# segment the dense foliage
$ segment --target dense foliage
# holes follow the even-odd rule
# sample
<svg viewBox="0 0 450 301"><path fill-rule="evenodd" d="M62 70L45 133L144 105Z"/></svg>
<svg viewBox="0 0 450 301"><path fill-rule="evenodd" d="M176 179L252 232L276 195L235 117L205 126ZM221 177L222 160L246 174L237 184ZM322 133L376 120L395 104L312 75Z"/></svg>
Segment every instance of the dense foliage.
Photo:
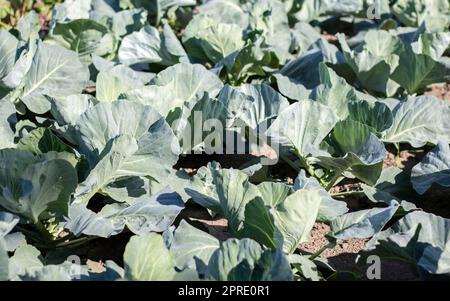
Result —
<svg viewBox="0 0 450 301"><path fill-rule="evenodd" d="M0 1L0 106L0 280L322 280L364 278L364 274L348 273L320 255L343 241L360 238L365 244L356 260L364 265L368 255L407 262L421 279L450 276L450 148L450 104L426 92L432 84L450 82L450 9L448 0L304 0L209 0L114 0ZM329 224L328 245L312 255L298 247L311 239L311 231L317 222ZM215 236L190 213L195 210L226 219L228 239ZM402 149L424 155L410 170L384 166L388 150L398 156ZM219 120L221 128L206 126L206 120ZM245 155L239 155L238 140L242 143ZM103 244L113 251L97 251ZM97 261L103 262L101 268L93 269Z"/></svg>

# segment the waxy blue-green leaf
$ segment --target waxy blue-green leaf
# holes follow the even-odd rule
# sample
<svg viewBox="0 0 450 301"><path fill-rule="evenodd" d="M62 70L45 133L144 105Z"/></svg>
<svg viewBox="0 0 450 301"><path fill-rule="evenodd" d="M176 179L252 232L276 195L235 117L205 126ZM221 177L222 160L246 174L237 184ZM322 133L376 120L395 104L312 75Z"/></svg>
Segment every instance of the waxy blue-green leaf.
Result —
<svg viewBox="0 0 450 301"><path fill-rule="evenodd" d="M330 221L339 216L346 213L348 210L347 206L345 202L336 200L332 198L330 194L322 187L317 179L313 177L307 177L305 171L301 170L295 180L293 188L295 190L305 189L306 190L313 190L318 192L320 197L320 205L318 210L317 219L319 221Z"/></svg>
<svg viewBox="0 0 450 301"><path fill-rule="evenodd" d="M179 269L190 268L195 268L195 260L200 260L206 265L209 261L211 256L215 250L219 248L220 244L218 239L205 232L198 229L192 226L184 220L182 220L176 230L170 246L170 251L173 255L175 259L176 265Z"/></svg>
<svg viewBox="0 0 450 301"><path fill-rule="evenodd" d="M200 15L205 15L209 17L222 23L231 24L235 24L242 28L247 28L249 24L249 16L242 6L238 0L211 0L213 1L208 1L197 7Z"/></svg>
<svg viewBox="0 0 450 301"><path fill-rule="evenodd" d="M392 12L405 26L418 27L424 22L426 23L427 27L430 31L441 31L448 27L450 21L449 21L448 17L450 6L447 0L398 0L392 5L391 10Z"/></svg>
<svg viewBox="0 0 450 301"><path fill-rule="evenodd" d="M287 281L292 280L293 276L286 256L279 250L265 250L256 242L247 238L239 240L233 238L221 243L220 248L213 253L209 261L205 278L218 281L231 281L229 280L241 281L245 280L250 281L262 280L283 281Z"/></svg>
<svg viewBox="0 0 450 301"><path fill-rule="evenodd" d="M66 48L77 52L82 62L87 63L91 63L91 55L93 54L104 57L113 54L116 42L113 36L105 26L89 19L78 19L67 23L58 23L53 27L47 40L47 42L56 43Z"/></svg>
<svg viewBox="0 0 450 301"><path fill-rule="evenodd" d="M15 215L8 212L0 211L0 239L3 239L6 235L10 233L18 223L19 222L19 218Z"/></svg>
<svg viewBox="0 0 450 301"><path fill-rule="evenodd" d="M142 63L156 63L165 66L169 66L174 65L180 62L189 62L185 51L175 35L169 25L165 24L162 32L159 32L157 28L148 25L140 30L129 35L124 38L119 49L118 55L121 62L126 65L132 65Z"/></svg>
<svg viewBox="0 0 450 301"><path fill-rule="evenodd" d="M40 259L41 255L40 251L31 245L25 245L16 249L13 256L9 259L9 280L16 280L20 279L19 277L24 275L28 273L33 273L39 270L44 266Z"/></svg>
<svg viewBox="0 0 450 301"><path fill-rule="evenodd" d="M0 47L0 87L1 87L3 79L10 73L14 65L16 56L17 49L19 45L19 42L16 37L7 31L2 29L0 32L0 42L1 40Z"/></svg>
<svg viewBox="0 0 450 301"><path fill-rule="evenodd" d="M124 230L125 226L132 232L139 235L151 232L163 232L171 225L179 213L184 207L184 203L179 195L171 189L167 188L154 195L144 195L137 198L133 204L112 204L104 206L99 213L95 213L81 204L74 204L69 207L69 219L63 226L76 236L83 234L102 237L108 237L119 234Z"/></svg>
<svg viewBox="0 0 450 301"><path fill-rule="evenodd" d="M435 183L445 187L450 187L450 150L448 142L440 142L436 147L426 154L422 161L413 167L411 171L411 181L414 188L419 194L423 194Z"/></svg>
<svg viewBox="0 0 450 301"><path fill-rule="evenodd" d="M450 130L450 124L445 121L450 119L450 108L446 103L432 96L420 96L415 98L410 97L405 101L398 104L393 111L393 125L383 134L383 141L394 143L406 142L410 144L414 147L420 147L428 143L437 144L443 137L447 137Z"/></svg>
<svg viewBox="0 0 450 301"><path fill-rule="evenodd" d="M135 88L130 86L124 82L118 77L108 72L101 72L97 75L96 88L96 99L99 101L104 101L109 102L117 100L121 94L125 93Z"/></svg>
<svg viewBox="0 0 450 301"><path fill-rule="evenodd" d="M292 189L284 184L267 182L257 186L262 196L251 201L246 205L245 212L244 228L239 234L243 236L252 238L272 248L279 248L288 253L294 252L299 244L308 240L310 232L316 219L321 201L319 193L313 190L300 190L293 192L288 190Z"/></svg>
<svg viewBox="0 0 450 301"><path fill-rule="evenodd" d="M20 84L22 88L17 96L27 107L31 111L38 114L44 113L50 110L51 106L46 96L50 96L54 98L68 96L74 94L81 93L85 87L89 78L89 72L88 67L81 63L76 53L57 45L49 45L42 43L38 47L37 51L33 58L31 66Z"/></svg>
<svg viewBox="0 0 450 301"><path fill-rule="evenodd" d="M77 175L75 170L71 164L67 161L59 159L47 160L36 157L30 152L7 149L0 151L0 184L1 188L0 201L1 206L11 212L28 219L33 222L37 222L40 218L41 214L48 210L65 214L67 211L70 196L73 192L77 183Z"/></svg>
<svg viewBox="0 0 450 301"><path fill-rule="evenodd" d="M149 86L134 90L124 94L124 98L131 100L135 100L152 107L163 116L167 116L171 111L182 107L185 103L203 96L206 91L210 97L215 97L223 86L223 84L218 77L201 65L181 63L170 67L160 72L156 77L152 79Z"/></svg>
<svg viewBox="0 0 450 301"><path fill-rule="evenodd" d="M368 238L381 231L386 224L390 221L399 208L399 204L395 201L392 201L388 207L384 208L375 208L356 211L342 215L334 219L331 224L332 235L336 238L345 240L353 238Z"/></svg>
<svg viewBox="0 0 450 301"><path fill-rule="evenodd" d="M281 112L289 106L288 100L269 86L263 84L253 85L247 84L239 87L238 90L251 98L251 104L247 105L239 118L247 125L251 128L256 130L260 126L264 126L259 130L263 131L269 127L271 123L279 114Z"/></svg>
<svg viewBox="0 0 450 301"><path fill-rule="evenodd" d="M319 146L320 144L333 128L337 121L337 117L330 108L321 104L309 100L305 100L293 104L281 112L268 130L267 135L271 137L274 141L284 146L292 147L299 156L305 157L311 154L316 154L320 151ZM317 120L321 120L320 124Z"/></svg>
<svg viewBox="0 0 450 301"><path fill-rule="evenodd" d="M139 236L133 236L130 240L125 249L124 255L125 279L136 281L150 281L154 280L163 281L173 280L175 276L175 260L173 256L166 247L161 236L155 233L149 233Z"/></svg>
<svg viewBox="0 0 450 301"><path fill-rule="evenodd" d="M15 126L17 119L16 114L16 110L13 104L7 100L0 100L0 149L6 148L10 148L14 147L14 134L13 127Z"/></svg>
<svg viewBox="0 0 450 301"><path fill-rule="evenodd" d="M358 79L362 87L372 92L384 94L388 96L394 95L398 88L398 84L391 80L390 76L399 65L399 55L403 52L404 47L400 39L387 31L379 30L378 31L372 30L367 33L364 38L364 44L355 50L351 50L347 43L344 35L340 34L337 35L343 51L346 60Z"/></svg>
<svg viewBox="0 0 450 301"><path fill-rule="evenodd" d="M366 248L370 253L374 253L382 257L393 258L403 260L416 266L421 275L426 274L448 274L450 271L450 253L448 248L450 239L450 220L425 212L416 211L408 214L388 229L375 235L368 243Z"/></svg>
<svg viewBox="0 0 450 301"><path fill-rule="evenodd" d="M386 151L384 145L375 135L371 133L371 129L366 125L359 122L348 119L344 121L338 122L333 130L331 137L332 144L336 152L335 156L328 155L317 157L318 164L326 168L334 171L336 175L342 174L347 171L352 173L356 177L365 182L373 185L377 180L381 172L382 167L382 163L385 157Z"/></svg>
<svg viewBox="0 0 450 301"><path fill-rule="evenodd" d="M302 85L309 89L313 89L320 83L319 70L321 63L341 64L343 60L342 54L337 47L329 43L324 38L318 40L314 46L311 46L309 50L303 53L298 57L290 61L280 70L280 74L287 77L293 81Z"/></svg>
<svg viewBox="0 0 450 301"><path fill-rule="evenodd" d="M222 23L220 20L211 18L203 15L200 15L195 17L190 21L183 34L183 44L186 48L189 55L198 60L205 61L209 61L215 64L229 55L241 49L244 45L243 32L243 28L233 23Z"/></svg>

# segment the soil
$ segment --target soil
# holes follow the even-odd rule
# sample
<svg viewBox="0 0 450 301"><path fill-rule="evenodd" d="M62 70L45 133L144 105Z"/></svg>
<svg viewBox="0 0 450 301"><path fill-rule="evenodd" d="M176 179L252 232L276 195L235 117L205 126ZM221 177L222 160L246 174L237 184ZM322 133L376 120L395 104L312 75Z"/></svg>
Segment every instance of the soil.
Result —
<svg viewBox="0 0 450 301"><path fill-rule="evenodd" d="M324 252L320 256L327 259L329 264L334 268L340 271L349 271L361 276L363 279L367 279L366 271L370 264L366 264L363 262L357 262L357 254L363 250L367 242L367 239L352 239L348 240L338 240L335 247ZM383 260L381 262L380 272L381 270L381 280L416 280L418 279L412 268L407 264L403 262L395 260ZM330 230L329 226L323 223L316 223L311 233L311 237L309 241L301 244L298 249L302 252L310 253L312 254L317 252L329 243L329 242L325 236Z"/></svg>
<svg viewBox="0 0 450 301"><path fill-rule="evenodd" d="M450 83L444 83L442 84L435 84L430 86L429 90L424 93L426 95L431 95L435 96L440 99L447 101L449 104L450 102Z"/></svg>

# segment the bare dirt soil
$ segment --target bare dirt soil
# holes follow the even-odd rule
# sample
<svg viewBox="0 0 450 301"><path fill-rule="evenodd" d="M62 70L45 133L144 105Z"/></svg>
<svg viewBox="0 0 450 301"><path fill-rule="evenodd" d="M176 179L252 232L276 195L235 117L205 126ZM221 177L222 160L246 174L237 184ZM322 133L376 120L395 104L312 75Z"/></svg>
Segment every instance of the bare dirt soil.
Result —
<svg viewBox="0 0 450 301"><path fill-rule="evenodd" d="M441 84L436 84L431 86L429 90L424 93L426 95L431 95L435 96L440 99L444 100L450 103L450 83L445 83Z"/></svg>
<svg viewBox="0 0 450 301"><path fill-rule="evenodd" d="M357 254L361 252L365 247L368 240L366 239L352 239L348 240L338 240L337 245L333 248L328 250L321 254L321 258L326 258L331 266L339 270L352 272L362 276L363 279L366 279L366 271L370 264L366 264L363 262L357 262ZM403 262L394 260L381 260L381 280L417 280L417 277L411 267L407 264ZM325 236L331 230L328 225L321 223L316 223L311 233L311 237L309 241L301 244L299 248L300 251L308 253L315 253L328 244L329 242Z"/></svg>

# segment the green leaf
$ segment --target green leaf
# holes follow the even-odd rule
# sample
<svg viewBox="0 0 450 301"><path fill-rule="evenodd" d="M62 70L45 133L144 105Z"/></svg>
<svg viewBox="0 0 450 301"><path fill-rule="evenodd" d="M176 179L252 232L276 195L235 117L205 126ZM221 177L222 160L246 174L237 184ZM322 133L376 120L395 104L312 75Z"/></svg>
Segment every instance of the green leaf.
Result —
<svg viewBox="0 0 450 301"><path fill-rule="evenodd" d="M396 201L392 201L388 208L374 208L365 210L361 210L345 214L334 219L331 224L332 234L336 239L341 239L345 240L353 238L368 238L381 231L386 224L390 221L399 208L399 205Z"/></svg>
<svg viewBox="0 0 450 301"><path fill-rule="evenodd" d="M2 189L0 196L0 205L4 208L10 211L28 219L34 223L38 221L42 213L48 210L64 214L67 210L70 196L73 192L77 184L77 175L75 170L71 164L67 161L58 159L54 160L44 160L40 161L34 157L31 153L22 151L2 150L0 153L0 181Z"/></svg>
<svg viewBox="0 0 450 301"><path fill-rule="evenodd" d="M58 152L65 152L72 153L74 152L72 148L66 144L54 134L52 132L50 129L41 127L31 131L28 135L20 140L17 146L17 148L21 150L30 151L38 155L46 153L53 151Z"/></svg>
<svg viewBox="0 0 450 301"><path fill-rule="evenodd" d="M318 164L326 168L334 171L337 176L347 171L351 172L354 176L367 183L372 184L376 182L381 172L382 166L386 151L383 144L376 136L371 133L369 127L359 122L348 119L336 124L331 137L332 143L336 150L336 156L317 156Z"/></svg>
<svg viewBox="0 0 450 301"><path fill-rule="evenodd" d="M17 122L16 111L14 105L7 100L0 100L0 149L6 148L10 148L14 147L14 132L12 126L15 126L16 120Z"/></svg>
<svg viewBox="0 0 450 301"><path fill-rule="evenodd" d="M417 54L410 49L408 49L400 55L399 65L392 74L392 79L405 89L409 94L413 94L419 92L429 85L435 83L442 82L445 80L444 76L446 73L446 68L444 64L436 61L430 56L423 54Z"/></svg>
<svg viewBox="0 0 450 301"><path fill-rule="evenodd" d="M190 21L183 34L183 42L189 54L198 59L209 61L216 63L236 51L239 51L244 45L243 34L242 27L235 24L222 23L217 19L213 19L207 16L201 15L195 17Z"/></svg>
<svg viewBox="0 0 450 301"><path fill-rule="evenodd" d="M122 100L108 103L100 103L89 109L79 118L75 126L76 130L73 134L74 140L78 141L80 152L88 157L92 169L107 153L108 145L118 136L128 136L137 142L137 150L129 147L126 143L122 143L115 156L124 156L122 164L117 165L115 174L107 173L108 177L118 178L125 176L150 176L155 179L163 178L167 175L178 160L179 148L178 142L171 129L162 117L150 107L131 101ZM108 165L116 164L112 162L104 162Z"/></svg>
<svg viewBox="0 0 450 301"><path fill-rule="evenodd" d="M130 65L142 63L156 63L165 66L169 66L174 65L180 62L188 62L187 55L177 38L168 24L164 24L163 32L159 32L157 28L148 25L140 30L139 32L135 32L125 37L120 46L118 55L121 62L126 65Z"/></svg>
<svg viewBox="0 0 450 301"><path fill-rule="evenodd" d="M91 63L91 55L94 54L100 56L108 56L114 52L116 42L111 34L106 27L93 20L87 19L78 19L67 23L56 23L54 27L50 33L48 41L60 44L60 45L77 52L82 62L87 63Z"/></svg>
<svg viewBox="0 0 450 301"><path fill-rule="evenodd" d="M192 226L184 220L182 220L176 230L171 244L170 245L170 251L174 256L177 268L182 270L186 268L195 268L195 260L200 260L206 265L209 261L211 256L215 250L220 247L219 240L205 232L198 229Z"/></svg>
<svg viewBox="0 0 450 301"><path fill-rule="evenodd" d="M450 150L448 142L440 142L436 147L426 154L422 161L413 167L411 173L411 181L414 188L419 194L423 194L435 183L445 187L450 187Z"/></svg>
<svg viewBox="0 0 450 301"><path fill-rule="evenodd" d="M293 147L299 156L305 157L311 154L316 154L319 150L319 145L333 128L337 121L337 118L331 109L321 104L307 100L294 103L280 113L269 129L267 134L276 142L284 146ZM323 121L318 124L317 120Z"/></svg>
<svg viewBox="0 0 450 301"><path fill-rule="evenodd" d="M136 199L134 203L130 205L124 204L111 204L104 206L100 212L95 213L81 204L74 204L69 207L69 218L64 227L77 236L83 233L87 235L103 237L108 237L119 234L124 230L125 226L132 232L139 235L151 232L163 232L172 224L177 216L184 207L184 203L179 195L171 189L167 188L153 195L144 195Z"/></svg>
<svg viewBox="0 0 450 301"><path fill-rule="evenodd" d="M74 94L81 93L89 78L89 68L80 62L76 53L56 45L40 44L34 57L30 68L22 81L23 89L17 97L33 112L39 114L47 112L50 108L50 103L45 95L57 98L67 96Z"/></svg>
<svg viewBox="0 0 450 301"><path fill-rule="evenodd" d="M163 281L172 280L175 275L175 260L165 245L161 236L154 233L150 233L139 236L133 236L130 240L125 249L124 257L125 275L125 279L136 281L155 281L153 280Z"/></svg>
<svg viewBox="0 0 450 301"><path fill-rule="evenodd" d="M40 260L41 252L31 245L25 245L16 249L14 255L10 258L9 263L9 279L14 280L20 279L18 278L28 273L32 273L38 270L44 266Z"/></svg>
<svg viewBox="0 0 450 301"><path fill-rule="evenodd" d="M202 97L206 91L210 97L215 97L223 86L223 84L218 77L201 65L181 63L170 67L162 71L152 80L148 86L125 93L123 97L129 100L135 100L152 107L163 116L167 116L169 112L181 107L186 103L192 100Z"/></svg>
<svg viewBox="0 0 450 301"><path fill-rule="evenodd" d="M219 248L213 253L209 261L205 278L218 281L268 280L277 281L287 281L292 280L292 272L286 257L280 250L263 250L258 243L250 239L244 239L240 240L234 239L229 239L221 244Z"/></svg>
<svg viewBox="0 0 450 301"><path fill-rule="evenodd" d="M392 126L383 134L383 141L393 143L406 142L417 148L422 146L429 142L435 144L444 137L448 137L450 130L449 124L444 121L450 119L450 109L446 103L432 96L421 96L413 98L411 97L405 101L398 104L393 111L394 118Z"/></svg>
<svg viewBox="0 0 450 301"><path fill-rule="evenodd" d="M132 90L133 88L119 78L112 74L108 72L101 72L97 75L96 88L96 99L99 101L104 101L109 102L117 100L121 94L126 92Z"/></svg>
<svg viewBox="0 0 450 301"><path fill-rule="evenodd" d="M450 220L425 212L416 211L408 214L388 229L375 235L368 243L366 248L370 253L374 253L382 257L394 258L403 260L417 267L423 277L427 274L447 274L450 272L448 243L450 238Z"/></svg>

